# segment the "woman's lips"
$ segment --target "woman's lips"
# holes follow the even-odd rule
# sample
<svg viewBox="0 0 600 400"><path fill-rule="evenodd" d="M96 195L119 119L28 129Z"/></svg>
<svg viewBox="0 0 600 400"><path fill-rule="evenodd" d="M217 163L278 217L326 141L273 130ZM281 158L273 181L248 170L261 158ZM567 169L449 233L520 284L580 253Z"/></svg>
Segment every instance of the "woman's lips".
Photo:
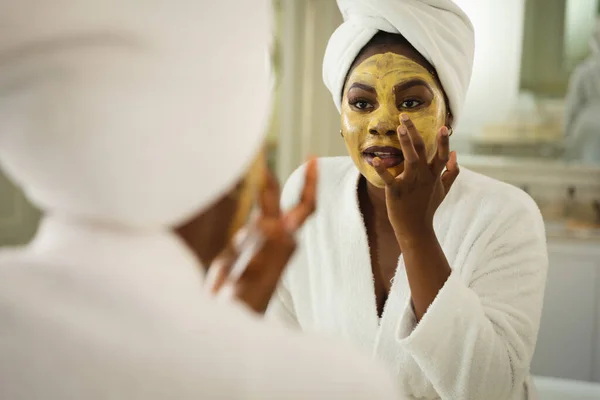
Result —
<svg viewBox="0 0 600 400"><path fill-rule="evenodd" d="M366 149L362 152L363 157L367 161L369 165L373 166L373 160L376 156L381 160L381 164L386 168L391 168L401 164L404 160L404 158L401 150L397 148L389 146L382 147L378 146L373 146Z"/></svg>

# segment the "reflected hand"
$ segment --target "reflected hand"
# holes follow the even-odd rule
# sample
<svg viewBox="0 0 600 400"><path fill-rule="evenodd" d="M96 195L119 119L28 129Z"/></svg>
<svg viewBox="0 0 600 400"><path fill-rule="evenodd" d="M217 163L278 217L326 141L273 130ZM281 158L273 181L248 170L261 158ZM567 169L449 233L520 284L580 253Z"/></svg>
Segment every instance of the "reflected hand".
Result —
<svg viewBox="0 0 600 400"><path fill-rule="evenodd" d="M305 184L298 205L284 215L280 208L280 188L274 176L269 172L263 189L260 195L260 215L254 222L237 234L229 248L212 263L207 275L207 284L213 294L223 297L234 298L244 303L257 313L264 313L275 290L286 265L295 251L296 245L294 234L314 211L316 206L317 162L314 158L307 163Z"/></svg>
<svg viewBox="0 0 600 400"><path fill-rule="evenodd" d="M383 166L379 158L373 159L373 164L377 172L385 183L385 188L388 217L395 232L398 240L412 238L433 231L433 219L435 212L451 188L459 173L459 169L455 152L449 152L449 134L447 126L440 128L437 137L437 152L431 163L427 161L426 147L422 137L408 116L404 115L401 118L402 123L397 130L404 157L404 170L399 176L395 177ZM442 174L445 166L446 171Z"/></svg>

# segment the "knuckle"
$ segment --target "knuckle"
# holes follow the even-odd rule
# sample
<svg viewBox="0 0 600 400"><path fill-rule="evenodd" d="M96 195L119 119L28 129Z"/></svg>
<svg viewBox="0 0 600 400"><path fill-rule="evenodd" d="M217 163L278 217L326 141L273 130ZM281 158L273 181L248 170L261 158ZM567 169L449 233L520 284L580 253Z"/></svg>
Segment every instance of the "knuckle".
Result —
<svg viewBox="0 0 600 400"><path fill-rule="evenodd" d="M425 147L425 143L421 140L416 140L415 139L414 144L415 149L420 150L424 149Z"/></svg>
<svg viewBox="0 0 600 400"><path fill-rule="evenodd" d="M394 196L398 196L402 194L402 186L400 185L392 185L390 188L391 192Z"/></svg>

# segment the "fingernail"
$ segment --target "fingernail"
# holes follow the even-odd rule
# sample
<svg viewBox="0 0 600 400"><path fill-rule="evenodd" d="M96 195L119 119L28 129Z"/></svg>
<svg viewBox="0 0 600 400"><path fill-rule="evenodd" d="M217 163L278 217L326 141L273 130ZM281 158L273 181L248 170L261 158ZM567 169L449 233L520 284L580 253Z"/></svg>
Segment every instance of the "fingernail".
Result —
<svg viewBox="0 0 600 400"><path fill-rule="evenodd" d="M401 114L401 117L400 117L402 121L406 122L407 121L410 119L408 115L406 114Z"/></svg>
<svg viewBox="0 0 600 400"><path fill-rule="evenodd" d="M372 161L374 167L379 167L380 163L380 159L378 158L374 158Z"/></svg>
<svg viewBox="0 0 600 400"><path fill-rule="evenodd" d="M399 129L399 133L400 135L405 136L407 133L407 128L404 126L400 126Z"/></svg>
<svg viewBox="0 0 600 400"><path fill-rule="evenodd" d="M442 129L442 136L447 137L449 136L449 132L447 128L445 127L443 128Z"/></svg>

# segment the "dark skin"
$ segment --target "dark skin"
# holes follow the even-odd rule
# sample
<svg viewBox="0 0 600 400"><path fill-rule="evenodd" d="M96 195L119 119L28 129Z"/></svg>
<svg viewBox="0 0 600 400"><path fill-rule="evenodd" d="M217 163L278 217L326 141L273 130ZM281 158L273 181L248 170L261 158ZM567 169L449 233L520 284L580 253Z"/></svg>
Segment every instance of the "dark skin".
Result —
<svg viewBox="0 0 600 400"><path fill-rule="evenodd" d="M378 314L381 317L391 286L391 281L395 274L397 268L397 264L401 251L397 241L392 227L387 214L384 191L375 187L367 182L365 178L361 178L359 183L358 190L359 204L364 219L369 245Z"/></svg>
<svg viewBox="0 0 600 400"><path fill-rule="evenodd" d="M208 268L216 257L225 249L228 243L228 236L232 219L226 217L234 215L238 204L237 198L244 182L240 181L233 190L224 195L205 211L176 229L177 233L186 243L200 261L204 268Z"/></svg>
<svg viewBox="0 0 600 400"><path fill-rule="evenodd" d="M265 183L258 193L258 200L261 212L255 223L255 233L264 239L259 247L253 250L252 255L241 275L234 278L230 274L231 267L238 258L240 251L231 241L230 230L244 184L243 180L233 189L202 213L176 229L177 234L182 238L206 268L210 267L206 284L215 295L225 288L231 289L230 293L235 299L244 303L252 310L258 313L264 313L275 290L286 265L296 249L295 233L315 210L317 175L316 159L307 163L305 184L298 205L284 214L280 208L280 188L274 176L266 170Z"/></svg>
<svg viewBox="0 0 600 400"><path fill-rule="evenodd" d="M378 188L362 177L358 186L358 198L368 237L378 315L382 315L391 287L391 282L396 272L399 256L403 254L410 287L413 307L417 320L421 319L450 275L451 270L433 229L433 215L450 189L459 172L455 154L449 152L449 137L447 128L442 128L438 134L438 151L432 162L428 161L423 139L410 120L400 122L397 132L405 159L403 172L397 177L392 177L386 169L374 163L376 171L386 183L385 189ZM433 72L432 66L400 36L388 34L379 34L366 46L354 62L353 67L374 55L391 52L410 58ZM450 126L453 118L449 113L445 125ZM388 131L372 133L387 135ZM445 165L448 170L441 174Z"/></svg>

